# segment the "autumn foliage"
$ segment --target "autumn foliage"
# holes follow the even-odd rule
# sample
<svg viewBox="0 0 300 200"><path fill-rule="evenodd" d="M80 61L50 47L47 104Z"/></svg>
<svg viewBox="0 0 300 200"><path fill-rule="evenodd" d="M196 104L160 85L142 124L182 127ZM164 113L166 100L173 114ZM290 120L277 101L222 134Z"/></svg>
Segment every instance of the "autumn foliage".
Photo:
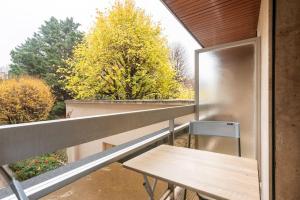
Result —
<svg viewBox="0 0 300 200"><path fill-rule="evenodd" d="M50 89L44 82L38 79L27 77L22 77L20 78L7 80L0 82L0 121L5 123L12 124L26 122L30 122L47 119L49 112L50 112L54 102L54 99Z"/></svg>
<svg viewBox="0 0 300 200"><path fill-rule="evenodd" d="M163 99L176 98L178 95L178 88L179 84L175 79L175 72L172 68L169 58L169 50L166 39L164 37L160 25L153 22L149 16L144 13L144 11L136 7L133 1L129 0L123 1L116 1L113 7L106 12L99 12L94 26L87 35L82 43L75 48L73 58L68 60L69 70L66 74L70 74L66 78L66 88L72 92L77 99L95 98L100 99Z"/></svg>

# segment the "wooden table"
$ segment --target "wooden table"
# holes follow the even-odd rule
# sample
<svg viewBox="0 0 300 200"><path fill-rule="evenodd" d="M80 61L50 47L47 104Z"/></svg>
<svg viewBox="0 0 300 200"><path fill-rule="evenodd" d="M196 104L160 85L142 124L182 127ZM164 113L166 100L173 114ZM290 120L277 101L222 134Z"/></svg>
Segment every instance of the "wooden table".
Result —
<svg viewBox="0 0 300 200"><path fill-rule="evenodd" d="M166 145L162 145L147 152L128 161L123 164L125 167L143 174L149 176L166 181L169 183L189 189L211 198L219 199L254 200L260 199L258 175L257 161L255 160L228 155L204 151Z"/></svg>

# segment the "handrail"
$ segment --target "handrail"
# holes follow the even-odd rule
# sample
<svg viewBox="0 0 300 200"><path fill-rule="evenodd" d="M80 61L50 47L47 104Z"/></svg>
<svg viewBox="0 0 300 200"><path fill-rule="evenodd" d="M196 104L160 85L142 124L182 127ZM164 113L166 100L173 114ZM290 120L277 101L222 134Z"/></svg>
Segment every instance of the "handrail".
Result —
<svg viewBox="0 0 300 200"><path fill-rule="evenodd" d="M66 185L75 181L100 168L124 158L147 147L152 144L161 140L169 136L170 132L167 127L164 129L151 133L142 137L126 143L112 148L106 151L102 152L96 154L75 162L69 164L43 174L28 180L21 183L23 188L26 195L29 199L38 199L65 186ZM0 189L0 199L5 200L16 200L17 198L9 188ZM181 125L174 128L174 133L177 134L188 128L189 124L187 123L182 125Z"/></svg>
<svg viewBox="0 0 300 200"><path fill-rule="evenodd" d="M81 144L113 135L138 128L190 114L195 113L195 105L188 105L186 106L179 106L166 108L146 110L114 114L93 116L67 119L47 121L10 125L0 126L0 165L3 165L34 156ZM207 109L209 105L204 104L200 105L201 109Z"/></svg>

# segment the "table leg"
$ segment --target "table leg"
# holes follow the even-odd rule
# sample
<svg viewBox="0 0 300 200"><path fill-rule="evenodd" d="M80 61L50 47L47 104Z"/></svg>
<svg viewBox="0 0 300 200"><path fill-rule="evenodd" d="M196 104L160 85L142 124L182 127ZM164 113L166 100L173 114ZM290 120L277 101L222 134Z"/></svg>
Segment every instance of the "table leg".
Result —
<svg viewBox="0 0 300 200"><path fill-rule="evenodd" d="M186 200L187 194L187 189L185 187L184 192L184 196L183 200Z"/></svg>
<svg viewBox="0 0 300 200"><path fill-rule="evenodd" d="M199 136L197 135L195 135L195 149L199 149Z"/></svg>
<svg viewBox="0 0 300 200"><path fill-rule="evenodd" d="M209 200L203 197L198 193L196 193L199 199L200 200Z"/></svg>
<svg viewBox="0 0 300 200"><path fill-rule="evenodd" d="M157 179L154 179L154 181L152 185L152 187L149 181L147 176L145 175L143 175L144 179L144 184L143 184L145 188L145 189L147 192L149 196L149 200L154 200L154 193L157 183Z"/></svg>
<svg viewBox="0 0 300 200"><path fill-rule="evenodd" d="M176 199L175 198L175 186L172 184L168 183L168 188L171 192L171 196L170 194L172 200Z"/></svg>

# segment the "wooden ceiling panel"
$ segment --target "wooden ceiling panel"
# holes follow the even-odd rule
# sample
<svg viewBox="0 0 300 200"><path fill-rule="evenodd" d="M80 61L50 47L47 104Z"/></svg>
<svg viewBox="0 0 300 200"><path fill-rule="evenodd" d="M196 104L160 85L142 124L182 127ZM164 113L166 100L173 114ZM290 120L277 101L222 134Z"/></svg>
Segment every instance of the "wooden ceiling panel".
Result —
<svg viewBox="0 0 300 200"><path fill-rule="evenodd" d="M256 37L257 33L257 27L260 5L260 0L161 0L182 23L185 27L203 47L208 47L220 44Z"/></svg>

